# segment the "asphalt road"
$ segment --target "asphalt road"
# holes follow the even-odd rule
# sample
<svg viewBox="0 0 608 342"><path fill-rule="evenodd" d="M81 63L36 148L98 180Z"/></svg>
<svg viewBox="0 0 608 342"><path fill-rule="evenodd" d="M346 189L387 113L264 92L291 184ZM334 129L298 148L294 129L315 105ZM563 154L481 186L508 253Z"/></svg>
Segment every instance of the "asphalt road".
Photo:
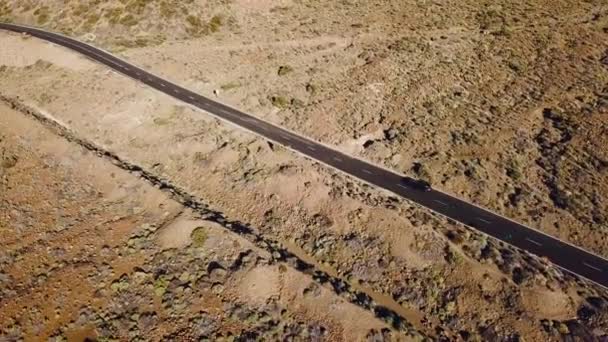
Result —
<svg viewBox="0 0 608 342"><path fill-rule="evenodd" d="M82 42L58 34L29 27L0 23L0 29L27 34L65 47L78 52L119 72L173 97L203 110L221 119L237 125L276 143L283 145L308 157L378 187L382 188L430 209L435 212L474 228L506 243L536 255L545 257L554 264L566 271L582 277L608 288L608 260L534 229L437 190L425 191L410 186L405 177L397 173L342 153L328 146L297 134L200 95L164 79L158 77L104 51Z"/></svg>

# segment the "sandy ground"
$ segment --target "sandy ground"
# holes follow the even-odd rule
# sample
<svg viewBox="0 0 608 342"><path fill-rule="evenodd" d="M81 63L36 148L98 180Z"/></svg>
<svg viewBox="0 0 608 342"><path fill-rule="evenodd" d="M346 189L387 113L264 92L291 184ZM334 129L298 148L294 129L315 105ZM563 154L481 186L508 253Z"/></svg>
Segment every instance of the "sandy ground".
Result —
<svg viewBox="0 0 608 342"><path fill-rule="evenodd" d="M140 23L129 27L103 22L93 26L94 42L142 66L201 93L240 108L396 170L432 180L434 185L596 252L606 255L606 132L607 22L606 8L600 2L581 5L509 2L499 5L472 2L415 4L410 2L320 3L241 1L227 5L198 1L200 8L213 7L224 18L219 29L194 36L179 28L160 40L134 46L116 41L117 37L163 34L163 28L147 25L145 17L160 13L156 7L146 7ZM574 282L543 262L516 252L409 204L369 188L225 124L62 49L33 39L2 33L0 58L3 96L72 130L75 134L165 180L238 221L249 223L259 234L279 240L287 249L380 301L424 334L462 340L496 339L557 340L571 336L601 336L606 334L606 294L599 289ZM254 284L277 277L269 267L246 275ZM163 238L167 246L185 246L189 224L184 225L184 237ZM275 285L262 283L249 298L254 301ZM31 21L32 10L12 14L22 21ZM60 30L70 24L51 20L43 24Z"/></svg>
<svg viewBox="0 0 608 342"><path fill-rule="evenodd" d="M353 341L380 335L391 336L390 326L374 317L372 313L345 301L330 289L286 264L274 262L270 254L213 222L184 207L144 180L79 146L68 142L29 117L0 105L0 150L3 156L0 226L2 230L1 279L0 330L3 341L60 339L81 340L87 337L99 339L189 340L195 338L253 337L279 339L289 337Z"/></svg>

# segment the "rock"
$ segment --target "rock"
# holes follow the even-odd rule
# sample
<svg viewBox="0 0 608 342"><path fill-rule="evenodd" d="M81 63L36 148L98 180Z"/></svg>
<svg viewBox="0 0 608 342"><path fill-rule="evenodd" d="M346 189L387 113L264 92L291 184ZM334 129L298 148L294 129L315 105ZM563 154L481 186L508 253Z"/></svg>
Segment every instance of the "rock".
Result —
<svg viewBox="0 0 608 342"><path fill-rule="evenodd" d="M18 157L17 156L13 154L9 154L8 152L4 151L3 152L0 156L0 167L4 168L9 169L16 166L18 161Z"/></svg>
<svg viewBox="0 0 608 342"><path fill-rule="evenodd" d="M81 36L81 40L85 41L86 42L94 42L96 39L97 38L95 34L90 32Z"/></svg>
<svg viewBox="0 0 608 342"><path fill-rule="evenodd" d="M227 273L227 272L225 269L221 268L214 268L209 274L209 276L212 281L218 282L222 282L225 280Z"/></svg>
<svg viewBox="0 0 608 342"><path fill-rule="evenodd" d="M218 324L210 315L203 313L200 317L195 319L195 330L199 337L210 337L212 333L218 329Z"/></svg>
<svg viewBox="0 0 608 342"><path fill-rule="evenodd" d="M390 128L390 129L384 131L385 139L389 140L390 141L396 138L399 132L398 131L398 130L394 128Z"/></svg>

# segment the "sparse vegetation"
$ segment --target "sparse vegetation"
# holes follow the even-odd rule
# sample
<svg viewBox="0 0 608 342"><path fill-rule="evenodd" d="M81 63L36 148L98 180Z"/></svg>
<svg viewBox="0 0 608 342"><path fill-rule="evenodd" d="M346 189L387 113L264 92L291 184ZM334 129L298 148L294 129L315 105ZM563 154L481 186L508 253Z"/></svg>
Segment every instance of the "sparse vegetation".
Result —
<svg viewBox="0 0 608 342"><path fill-rule="evenodd" d="M82 17L86 14L90 12L90 9L88 5L84 3L79 3L72 11L72 16L77 18L81 18Z"/></svg>
<svg viewBox="0 0 608 342"><path fill-rule="evenodd" d="M315 95L317 91L317 87L314 85L310 83L309 82L306 86L306 90L309 94L314 95Z"/></svg>
<svg viewBox="0 0 608 342"><path fill-rule="evenodd" d="M276 95L270 97L270 102L271 100L272 105L278 108L284 109L289 107L290 101L286 98L282 96L278 95Z"/></svg>
<svg viewBox="0 0 608 342"><path fill-rule="evenodd" d="M134 39L117 38L119 39L114 40L114 44L121 47L130 48L139 48L148 46L161 44L165 39L163 36L156 36L152 37L148 36L141 36Z"/></svg>
<svg viewBox="0 0 608 342"><path fill-rule="evenodd" d="M38 25L43 25L48 21L50 17L49 12L49 8L46 6L42 6L35 10L33 14L38 18L36 20Z"/></svg>
<svg viewBox="0 0 608 342"><path fill-rule="evenodd" d="M127 14L120 18L119 23L125 26L133 26L137 24L138 22L138 20L131 14Z"/></svg>
<svg viewBox="0 0 608 342"><path fill-rule="evenodd" d="M414 172L415 176L430 183L432 183L432 178L431 174L428 169L424 164L417 162L415 163L414 163L412 167L412 171Z"/></svg>
<svg viewBox="0 0 608 342"><path fill-rule="evenodd" d="M292 98L290 104L291 102L291 106L295 108L301 108L305 106L305 102L300 99L296 98Z"/></svg>
<svg viewBox="0 0 608 342"><path fill-rule="evenodd" d="M0 20L7 22L17 21L26 23L33 15L33 25L44 26L52 23L54 29L68 35L78 35L95 32L97 42L115 42L117 46L105 47L111 50L148 46L161 43L166 38L158 39L157 36L164 36L167 32L164 28L173 27L172 34L177 38L198 37L220 31L225 23L224 14L217 14L210 17L205 16L207 8L202 8L195 6L193 1L157 0L120 0L106 5L102 0L89 0L85 1L67 0L61 2L63 6L58 6L57 2L23 1L14 6L10 0L0 0ZM145 24L153 24L152 28L148 27L146 33L155 38L136 39L126 38L123 31L124 27L133 27ZM104 29L102 35L96 28L110 25L110 30ZM117 31L113 30L113 26L117 26ZM14 8L19 10L16 14Z"/></svg>
<svg viewBox="0 0 608 342"><path fill-rule="evenodd" d="M143 13L146 7L149 3L153 2L153 0L132 0L125 5L125 10L129 13L137 14L139 15Z"/></svg>
<svg viewBox="0 0 608 342"><path fill-rule="evenodd" d="M153 119L154 124L161 126L167 125L171 123L171 120L168 118L164 118L158 117Z"/></svg>
<svg viewBox="0 0 608 342"><path fill-rule="evenodd" d="M506 174L515 181L516 181L520 180L522 175L521 172L521 166L519 162L516 158L511 158L508 163L506 170Z"/></svg>
<svg viewBox="0 0 608 342"><path fill-rule="evenodd" d="M126 275L122 275L121 277L113 282L112 283L110 287L114 292L122 292L128 289L129 287L129 279Z"/></svg>
<svg viewBox="0 0 608 342"><path fill-rule="evenodd" d="M186 47L205 50L177 56L163 55L164 46L152 55L134 51L140 64L160 72L179 70L189 86L205 92L214 90L219 100L232 100L249 110L274 109L268 119L299 131L416 178L432 179L437 187L600 253L605 252L606 192L608 161L604 129L606 52L601 39L604 16L584 24L592 1L569 7L571 15L556 6L539 16L533 6L512 3L483 5L470 0L462 12L450 13L463 4L428 2L399 12L361 2L340 3L342 13L356 7L358 14L343 21L328 11L318 15L307 6L320 8L317 2L297 3L286 9L274 8L272 20L268 20L268 8L244 19L236 2L146 1L121 0L96 6L92 0L69 0L58 10L55 1L23 1L38 4L22 14L16 5L12 11L34 24L39 17L32 14L41 3L49 6L47 24L58 30L73 29L77 38L90 27L96 37L94 45L133 48L157 44L165 36L177 42L165 50L177 54L183 39L221 32ZM177 118L168 111L140 117L144 124L128 130L114 114L90 127L74 124L83 136L127 154L169 182L174 177L190 195L229 209L230 215L252 226L225 225L246 238L258 233L292 243L315 261L337 268L345 283L371 288L392 301L425 318L424 329L462 340L545 340L590 335L607 324L606 304L583 305L585 319L578 318L587 291L542 262L410 203L377 191L345 176L325 172L304 159L285 154L277 144L232 133L188 110ZM155 223L154 206L128 208L146 201L120 201L108 214L94 213L105 221L114 217L110 239L101 239L104 229L95 229L94 241L118 241L118 234L129 229L131 211L157 228L152 236L139 235L100 254L96 248L66 253L68 268L74 256L87 263L76 263L103 285L94 293L120 301L142 294L135 302L164 307L156 319L127 305L124 312L103 311L109 325L119 323L135 340L145 327L176 324L174 331L211 326L208 320L192 320L202 302L210 311L216 294L223 293L213 316L239 309L230 323L253 325L264 317L238 308L230 301L252 288L266 291L273 287L266 272L246 280L245 289L235 286L241 276L255 269L255 261L278 270L282 291L292 275L291 261L281 262L278 254L269 264L245 243L239 252L208 224L191 231L189 213L185 229L180 218L166 225L171 207L163 205ZM95 74L39 65L26 67L12 65L0 76L14 96L19 90L36 102L61 87L63 96L80 92L83 76ZM0 223L0 233L11 243L13 226L27 228L35 218L28 213L54 213L50 208L31 208L18 202L8 208L9 225ZM150 108L143 96L122 98L116 82L104 82L103 93L96 84L87 91L117 99L117 114L136 108ZM20 159L13 169L0 168L0 189L7 174L10 193L21 192L16 176L32 169L27 154L13 149ZM78 121L81 101L53 99L57 118ZM130 283L116 281L125 268L116 266L111 254L141 262L132 268L147 274L140 278L130 275ZM37 253L62 257L60 239L52 238ZM0 291L23 291L27 278L7 282L0 276ZM301 297L320 299L319 291L332 291L332 287L308 287ZM104 256L98 273L89 269L94 260L87 252ZM40 181L43 190L57 182L47 177L28 177ZM381 14L382 24L369 26L366 19ZM131 14L136 26L124 26L119 20ZM86 227L97 226L94 218L79 217ZM155 152L168 144L174 144L169 154ZM550 327L540 327L539 320L551 316ZM260 9L258 4L247 7L247 15ZM79 304L73 317L87 314ZM370 340L388 339L381 333L371 335ZM38 75L53 75L34 82L27 82ZM169 226L182 233L164 235ZM76 18L71 11L81 4L81 11ZM320 331L306 330L308 340ZM61 278L52 269L47 279ZM511 33L507 22L518 39L505 39ZM112 175L111 184L125 177ZM33 237L48 233L35 229ZM122 307L111 301L111 311ZM556 107L541 114L543 106ZM402 324L390 316L393 326ZM275 315L272 322L285 321ZM41 204L58 202L51 198ZM273 298L289 298L282 293Z"/></svg>
<svg viewBox="0 0 608 342"><path fill-rule="evenodd" d="M502 14L496 9L491 8L491 9L482 10L477 16L480 28L483 30L493 30L498 28L504 24L504 18Z"/></svg>
<svg viewBox="0 0 608 342"><path fill-rule="evenodd" d="M207 233L205 228L203 227L198 227L192 231L191 236L192 241L192 245L197 248L203 247L207 239Z"/></svg>
<svg viewBox="0 0 608 342"><path fill-rule="evenodd" d="M169 2L165 1L161 1L160 6L160 12L162 17L167 19L172 17L176 15L178 13L177 8L174 4L170 4Z"/></svg>
<svg viewBox="0 0 608 342"><path fill-rule="evenodd" d="M206 157L204 153L199 151L198 151L194 153L193 157L193 161L197 163L199 163L205 161Z"/></svg>
<svg viewBox="0 0 608 342"><path fill-rule="evenodd" d="M208 23L204 23L198 16L192 15L186 17L187 24L188 22L187 31L188 33L194 36L198 36L207 34L219 31L219 30L222 25L222 17L217 15L212 17Z"/></svg>
<svg viewBox="0 0 608 342"><path fill-rule="evenodd" d="M0 0L0 19L5 20L11 16L12 12L12 10L5 0Z"/></svg>
<svg viewBox="0 0 608 342"><path fill-rule="evenodd" d="M88 31L92 30L95 24L99 21L100 17L100 15L96 13L91 13L87 18L84 24L84 30Z"/></svg>
<svg viewBox="0 0 608 342"><path fill-rule="evenodd" d="M225 84L224 84L220 86L221 89L225 91L237 88L241 86L241 84L237 82L230 82Z"/></svg>
<svg viewBox="0 0 608 342"><path fill-rule="evenodd" d="M276 6L270 9L271 14L272 13L282 12L286 12L291 8L287 6Z"/></svg>
<svg viewBox="0 0 608 342"><path fill-rule="evenodd" d="M220 28L222 25L223 21L221 16L217 15L216 15L212 17L208 24L208 25L210 32L217 32Z"/></svg>
<svg viewBox="0 0 608 342"><path fill-rule="evenodd" d="M106 18L110 24L114 24L113 25L118 23L123 13L123 9L119 7L115 7L117 8L112 8L105 11L104 16L104 18Z"/></svg>
<svg viewBox="0 0 608 342"><path fill-rule="evenodd" d="M27 12L33 9L33 4L29 2L23 2L20 4L21 12ZM6 1L2 1L5 2L6 4Z"/></svg>
<svg viewBox="0 0 608 342"><path fill-rule="evenodd" d="M169 286L169 281L166 277L162 276L161 276L155 280L154 285L154 292L156 296L161 297L162 297L167 290Z"/></svg>
<svg viewBox="0 0 608 342"><path fill-rule="evenodd" d="M188 25L187 31L188 33L195 36L201 34L202 29L203 27L201 19L197 16L193 15L189 15L186 19L187 22L189 26Z"/></svg>
<svg viewBox="0 0 608 342"><path fill-rule="evenodd" d="M278 72L277 72L279 76L283 76L293 71L293 69L291 66L287 65L283 65L278 68Z"/></svg>

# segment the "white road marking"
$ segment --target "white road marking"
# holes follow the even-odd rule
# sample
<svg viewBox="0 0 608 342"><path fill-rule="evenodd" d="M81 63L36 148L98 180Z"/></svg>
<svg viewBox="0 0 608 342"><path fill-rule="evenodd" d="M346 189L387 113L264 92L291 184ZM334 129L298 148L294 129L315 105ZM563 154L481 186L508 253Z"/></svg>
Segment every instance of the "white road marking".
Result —
<svg viewBox="0 0 608 342"><path fill-rule="evenodd" d="M363 172L368 174L373 175L373 172L369 170L365 169L362 169Z"/></svg>
<svg viewBox="0 0 608 342"><path fill-rule="evenodd" d="M488 224L492 223L492 222L479 217L475 218L480 221Z"/></svg>
<svg viewBox="0 0 608 342"><path fill-rule="evenodd" d="M288 136L284 135L281 135L282 138L286 140L291 141L291 140Z"/></svg>
<svg viewBox="0 0 608 342"><path fill-rule="evenodd" d="M434 200L434 202L436 202L442 205L447 206L448 204L439 200Z"/></svg>
<svg viewBox="0 0 608 342"><path fill-rule="evenodd" d="M190 95L187 97L191 100L195 100L196 99L192 96Z"/></svg>
<svg viewBox="0 0 608 342"><path fill-rule="evenodd" d="M526 238L524 239L536 245L541 246L542 246L542 244L536 241L529 238Z"/></svg>
<svg viewBox="0 0 608 342"><path fill-rule="evenodd" d="M596 267L585 262L582 262L584 265L597 271L602 272L602 269Z"/></svg>
<svg viewBox="0 0 608 342"><path fill-rule="evenodd" d="M336 161L340 162L344 161L342 159L337 157L335 157L331 158Z"/></svg>
<svg viewBox="0 0 608 342"><path fill-rule="evenodd" d="M396 185L407 190L410 190L410 188L406 186L401 184L398 184Z"/></svg>
<svg viewBox="0 0 608 342"><path fill-rule="evenodd" d="M316 150L313 146L307 146L307 148L313 151L317 151Z"/></svg>
<svg viewBox="0 0 608 342"><path fill-rule="evenodd" d="M166 85L165 84L161 82L161 83L158 84L162 87L166 87Z"/></svg>

